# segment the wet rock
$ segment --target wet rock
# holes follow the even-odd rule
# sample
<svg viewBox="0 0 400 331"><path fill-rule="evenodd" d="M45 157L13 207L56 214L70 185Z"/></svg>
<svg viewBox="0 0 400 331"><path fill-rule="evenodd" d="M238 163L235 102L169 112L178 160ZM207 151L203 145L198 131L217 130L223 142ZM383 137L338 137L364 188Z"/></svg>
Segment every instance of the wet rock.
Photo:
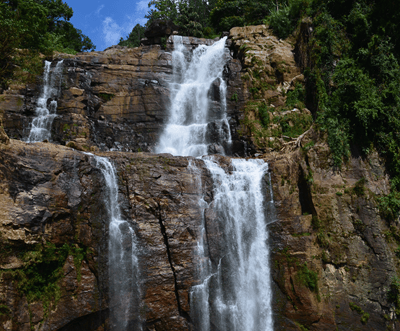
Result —
<svg viewBox="0 0 400 331"><path fill-rule="evenodd" d="M0 144L3 144L8 145L10 141L9 137L8 136L4 130L3 126L0 126Z"/></svg>
<svg viewBox="0 0 400 331"><path fill-rule="evenodd" d="M39 330L97 330L102 324L107 331L109 311L108 272L108 213L104 200L106 192L104 178L89 155L66 147L42 143L28 144L11 139L11 145L0 147L0 228L1 238L0 247L5 254L0 254L0 304L10 307L9 317L0 318L0 325L10 325L10 330L20 324L20 329L41 326ZM113 152L99 154L109 157L116 167L120 184L119 200L123 218L130 223L136 234L141 278L141 313L149 329L164 330L191 330L189 293L192 286L198 282L196 268L197 261L193 253L197 244L201 221L197 216L200 196L210 196L212 187L208 173L200 160L142 153L130 153ZM71 247L67 256L62 258L58 276L51 286L58 286L54 297L45 300L38 297L32 302L26 289L17 287L13 275L25 272L27 264L20 253L35 255L38 247L52 244L58 257L66 246ZM198 172L192 172L188 166L190 161L197 166ZM201 191L196 183L200 178L205 183ZM76 255L77 249L85 251L83 258ZM134 326L136 321L127 321Z"/></svg>
<svg viewBox="0 0 400 331"><path fill-rule="evenodd" d="M173 42L172 37L167 40L167 51L155 44L136 48L111 47L102 52L80 53L73 57L66 57L63 62L64 70L61 94L57 101L58 105L57 116L54 120L51 131L53 143L64 145L71 141L87 150L93 147L106 151L110 150L131 151L152 151L167 121L170 98L169 83L172 79L172 55ZM37 84L21 89L5 91L0 96L0 112L4 113L3 123L5 131L10 138L22 140L28 136L41 86L39 79ZM229 73L228 88L228 98L237 94L238 99L234 107L228 107L228 115L232 119L231 124L233 140L239 139L236 130L240 121L240 108L244 99L240 74L241 66L239 61L230 57L227 49ZM212 45L216 40L188 37L181 37L188 52L202 44ZM214 86L214 100L210 105L211 113L221 110L221 98L218 86Z"/></svg>
<svg viewBox="0 0 400 331"><path fill-rule="evenodd" d="M208 154L217 154L224 155L224 149L221 145L217 144L212 144L208 146Z"/></svg>

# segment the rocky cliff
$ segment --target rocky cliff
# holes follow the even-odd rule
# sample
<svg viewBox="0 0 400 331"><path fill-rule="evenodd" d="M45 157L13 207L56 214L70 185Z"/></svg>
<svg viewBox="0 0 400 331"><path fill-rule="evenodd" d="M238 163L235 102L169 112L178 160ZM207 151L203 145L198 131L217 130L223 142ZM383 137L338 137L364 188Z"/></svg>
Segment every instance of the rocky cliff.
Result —
<svg viewBox="0 0 400 331"><path fill-rule="evenodd" d="M165 50L158 45L150 45L132 49L116 46L101 52L80 53L75 57L69 57L63 60L63 75L61 93L58 99L57 115L51 129L52 143L65 145L70 142L82 150L99 149L105 151L111 150L122 151L151 151L158 140L162 127L168 120L169 96L169 84L172 78L172 66L171 51L173 47L172 36L168 41ZM27 138L40 92L41 81L38 77L37 83L27 86L12 86L0 95L0 113L3 113L3 126L10 138L22 140ZM224 74L228 85L227 99L233 139L233 153L244 153L243 141L237 132L241 116L240 109L243 105L246 92L241 81L241 62L229 56ZM183 37L184 45L190 50L201 44L212 44L213 40ZM210 93L214 111L219 111L219 98L213 96L219 90L217 85ZM53 62L54 66L60 57Z"/></svg>
<svg viewBox="0 0 400 331"><path fill-rule="evenodd" d="M165 49L151 45L133 49L112 48L103 52L92 52L64 60L64 76L57 117L52 128L53 143L27 144L17 140L26 136L40 88L40 82L31 86L14 86L0 96L0 115L11 142L3 132L0 148L0 234L0 330L107 330L109 314L108 263L108 216L104 205L105 181L92 156L62 145L68 144L83 150L91 150L112 160L118 174L120 206L123 218L130 223L138 238L140 273L142 281L142 303L138 309L146 330L192 330L189 293L192 286L198 284L197 261L193 252L198 241L200 224L198 200L202 196L210 203L213 198L211 177L201 160L134 152L151 151L166 120L169 99L168 83L172 75L170 44ZM276 221L269 225L274 294L275 330L399 330L400 288L398 278L400 233L396 222L389 223L379 215L378 200L389 192L389 177L378 154L373 152L367 157L358 155L356 150L341 170L334 167L324 133L309 127L310 112L304 107L288 107L287 94L305 81L293 54L295 41L282 41L274 37L265 26L232 29L228 45L232 55L224 73L228 83L228 109L236 153L243 155L250 153L269 162L277 216ZM218 233L212 233L212 212L205 215L210 225L209 241L218 241ZM194 47L205 40L186 38L186 47ZM285 135L299 127L303 134L294 138ZM220 158L220 162L228 167L229 158ZM267 109L268 121L262 120L263 110ZM199 177L204 185L195 185ZM194 173L189 164L196 164Z"/></svg>
<svg viewBox="0 0 400 331"><path fill-rule="evenodd" d="M13 140L10 144L1 146L1 248L0 319L3 330L103 330L108 318L108 215L104 205L105 181L92 156L68 148L46 143L32 145ZM163 155L112 152L106 154L116 166L119 176L120 202L123 218L132 224L138 239L140 272L143 286L141 313L148 330L188 330L190 325L188 293L190 288L196 281L196 262L192 253L197 243L199 222L198 200L202 195L211 196L210 187L211 183L201 161ZM200 192L196 183L198 176L203 177L204 189ZM188 166L189 161L197 164L199 171L193 174Z"/></svg>
<svg viewBox="0 0 400 331"><path fill-rule="evenodd" d="M399 263L396 253L398 226L390 226L380 215L378 209L378 198L388 194L390 185L382 163L377 154L373 153L367 158L353 156L341 170L332 168L329 149L321 136L312 130L303 140L299 149L284 155L275 155L270 157L273 177L273 185L278 213L278 221L271 226L274 265L273 278L276 285L277 319L278 329L287 330L307 329L312 330L398 330L400 326L397 321L396 312L398 308L396 289L394 283L397 278Z"/></svg>

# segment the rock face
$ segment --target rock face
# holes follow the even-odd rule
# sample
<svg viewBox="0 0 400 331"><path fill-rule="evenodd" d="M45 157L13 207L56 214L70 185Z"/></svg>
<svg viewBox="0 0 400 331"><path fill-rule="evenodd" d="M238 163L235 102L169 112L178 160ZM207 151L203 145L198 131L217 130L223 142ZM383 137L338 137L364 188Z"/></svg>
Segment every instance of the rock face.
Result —
<svg viewBox="0 0 400 331"><path fill-rule="evenodd" d="M31 145L12 140L11 144L1 147L0 164L1 189L0 198L1 202L0 213L1 252L0 259L1 278L0 285L1 325L3 330L54 330L58 329L73 330L67 326L69 322L84 316L83 324L94 330L102 325L107 317L107 270L104 256L99 256L99 252L107 249L106 212L101 204L96 205L95 201L101 199L101 175L92 169L86 161L87 156L49 144Z"/></svg>
<svg viewBox="0 0 400 331"><path fill-rule="evenodd" d="M287 104L288 94L303 85L304 77L296 61L296 56L294 44L294 40L281 40L274 36L266 25L254 26L232 28L230 32L231 48L235 57L241 59L242 67L242 78L245 90L251 92L246 95L245 104L242 114L240 130L247 140L252 143L259 152L266 152L274 150L279 150L287 144L287 140L302 133L308 129L312 122L311 113L301 104Z"/></svg>
<svg viewBox="0 0 400 331"><path fill-rule="evenodd" d="M169 100L169 83L172 79L171 53L173 48L172 36L167 42L166 51L158 45L150 45L132 49L118 47L110 48L103 52L80 53L74 58L64 58L64 70L61 95L58 101L57 115L52 125L52 142L64 145L71 141L84 150L98 148L105 151L111 150L122 151L152 151L168 118ZM9 89L0 96L0 112L4 113L4 128L10 138L22 140L28 136L29 126L33 119L37 99L40 92L40 80L38 83L31 86ZM237 129L239 125L240 109L244 101L241 77L241 65L239 60L229 58L224 74L228 85L228 105L233 141L234 153L244 154L244 144L238 136ZM212 44L214 40L210 40L188 37L183 37L184 45L190 50L201 44Z"/></svg>
<svg viewBox="0 0 400 331"><path fill-rule="evenodd" d="M0 330L73 330L104 331L109 329L108 213L104 202L106 181L91 156L63 145L108 157L116 167L119 183L119 200L122 216L134 229L138 241L141 282L141 315L145 331L194 330L190 316L190 288L199 282L196 270L198 264L194 251L200 235L199 197L213 205L212 179L201 160L130 151L151 151L167 119L169 98L168 83L172 76L171 59L172 39L168 40L165 50L153 45L132 49L113 47L104 52L85 53L64 61L63 93L58 101L58 115L52 127L52 143L27 144L7 137L23 139L34 114L36 100L40 92L40 82L31 86L11 88L0 95L0 134ZM358 156L356 150L342 169L334 169L325 135L312 129L279 151L258 155L269 163L278 219L269 226L270 236L275 330L400 330L398 319L400 310L399 255L400 236L398 220L389 223L380 216L378 206L380 198L390 192L389 180L381 160L375 152L367 157ZM288 41L281 41L270 35L265 26L232 29L227 45L232 52L224 73L228 86L227 105L233 139L233 153L244 155L254 152L251 142L261 151L267 151L259 141L271 136L256 136L253 124L258 109L246 103L251 99L281 111L285 100L282 91L288 91L304 79L294 59L304 65L308 60L292 53L294 49ZM214 262L218 261L220 233L213 222L217 216L209 209L205 215L210 249ZM188 49L214 41L186 37L182 40ZM214 107L218 107L218 85L209 92ZM219 156L218 161L229 170L229 158Z"/></svg>
<svg viewBox="0 0 400 331"><path fill-rule="evenodd" d="M381 161L375 152L366 159L353 156L340 172L329 165L333 163L324 138L312 130L302 141L302 148L284 155L270 155L273 185L279 220L271 227L273 252L272 259L274 265L273 280L276 285L275 298L277 315L276 330L297 330L301 327L310 330L399 330L400 326L395 312L398 308L395 296L389 294L398 271L399 264L394 252L397 247L393 238L397 235L398 226L389 227L388 223L380 217L377 206L378 198L389 193L389 182Z"/></svg>
<svg viewBox="0 0 400 331"><path fill-rule="evenodd" d="M50 144L27 144L13 140L10 145L1 147L0 162L1 189L0 226L1 237L0 274L0 325L5 330L107 330L109 310L108 303L108 274L107 261L108 215L104 205L104 179L91 156L71 149ZM211 183L201 161L164 155L121 153L115 152L106 154L116 166L119 177L121 211L125 220L131 223L138 239L140 272L142 280L143 317L147 330L190 330L189 289L196 281L196 261L193 255L197 240L200 223L198 216L198 202L201 195L210 196ZM203 180L203 190L199 191L196 181L199 175ZM198 171L194 174L188 166L189 161L197 165Z"/></svg>

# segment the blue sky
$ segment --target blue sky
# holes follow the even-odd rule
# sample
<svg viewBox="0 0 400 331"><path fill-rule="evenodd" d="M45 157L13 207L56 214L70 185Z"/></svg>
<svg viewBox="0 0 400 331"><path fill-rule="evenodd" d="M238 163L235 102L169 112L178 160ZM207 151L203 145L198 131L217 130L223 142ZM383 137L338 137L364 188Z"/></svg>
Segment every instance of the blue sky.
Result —
<svg viewBox="0 0 400 331"><path fill-rule="evenodd" d="M100 51L110 46L118 43L121 37L125 38L131 31L134 26L138 23L142 25L146 23L146 19L144 17L148 11L148 4L149 0L112 0L63 0L73 9L74 14L70 21L76 28L80 29L83 33L89 37L96 46L96 51Z"/></svg>

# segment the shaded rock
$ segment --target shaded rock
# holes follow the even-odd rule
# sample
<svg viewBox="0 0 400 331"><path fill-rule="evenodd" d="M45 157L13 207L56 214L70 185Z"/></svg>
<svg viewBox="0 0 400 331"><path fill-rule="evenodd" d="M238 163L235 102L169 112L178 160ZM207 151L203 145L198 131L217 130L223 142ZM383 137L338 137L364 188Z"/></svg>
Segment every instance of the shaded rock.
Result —
<svg viewBox="0 0 400 331"><path fill-rule="evenodd" d="M173 41L172 36L167 41L167 50L163 50L159 45L153 45L131 48L116 46L111 47L102 52L80 53L73 57L66 57L63 63L64 67L61 94L58 100L57 116L54 120L51 131L53 143L62 144L72 141L86 150L96 147L104 151L152 151L167 120L170 100L169 83L172 79L172 57ZM21 89L4 91L0 98L0 110L4 112L3 127L10 138L22 140L28 136L41 86L39 79L37 84ZM233 140L239 139L236 130L241 119L240 110L244 100L240 73L241 68L240 61L232 59L227 48L226 55L228 60L226 74L228 89L228 99L237 94L238 98L233 107L228 107ZM212 45L216 40L188 37L182 37L183 43L188 50L188 57L192 50L202 44ZM221 109L218 87L214 87L215 99L210 105L210 114ZM236 151L243 155L244 151Z"/></svg>
<svg viewBox="0 0 400 331"><path fill-rule="evenodd" d="M9 325L11 329L19 325L21 330L40 326L40 330L107 330L109 310L108 277L108 212L104 203L106 184L101 171L96 168L91 156L66 147L42 143L28 144L11 139L11 145L0 147L0 249L7 254L0 254L0 304L10 307L9 315L0 319L0 325ZM129 222L136 233L139 250L138 256L142 283L141 289L142 315L149 329L164 330L191 330L189 293L192 286L198 282L196 271L196 259L193 252L197 244L201 222L198 216L198 202L201 196L211 196L212 183L201 160L160 155L112 152L100 154L110 158L117 170L120 184L119 201L123 218ZM65 245L72 247L67 256L60 261L62 267L59 278L53 280L60 290L46 302L39 297L33 302L24 288L19 288L15 279L16 271L24 273L27 263L20 254L38 254L37 247L44 247L45 243L54 245L55 255L59 255ZM77 259L73 249L81 249L86 252L83 259ZM199 171L194 173L188 168L189 161L196 165ZM201 191L196 183L200 178L204 184Z"/></svg>
<svg viewBox="0 0 400 331"><path fill-rule="evenodd" d="M3 126L0 126L0 144L3 144L8 145L10 141L9 137L8 136L4 130Z"/></svg>
<svg viewBox="0 0 400 331"><path fill-rule="evenodd" d="M156 19L151 22L150 26L146 29L145 33L144 33L146 38L167 37L169 37L173 32L178 30L179 27L176 25L170 20L168 20Z"/></svg>
<svg viewBox="0 0 400 331"><path fill-rule="evenodd" d="M282 154L269 154L274 193L278 214L278 221L270 226L272 251L274 290L276 325L276 330L298 330L298 323L310 330L384 330L388 327L397 330L400 326L392 316L393 307L386 290L392 282L398 266L394 252L396 245L386 240L384 235L388 230L388 224L379 216L376 197L388 194L390 185L387 176L383 175L383 166L380 162L380 176L376 176L377 154L372 154L365 160L354 156L342 171L333 170L330 150L323 138L312 130L302 141L303 146L314 140L315 145L306 150ZM364 194L356 194L354 188L361 180L364 186Z"/></svg>

